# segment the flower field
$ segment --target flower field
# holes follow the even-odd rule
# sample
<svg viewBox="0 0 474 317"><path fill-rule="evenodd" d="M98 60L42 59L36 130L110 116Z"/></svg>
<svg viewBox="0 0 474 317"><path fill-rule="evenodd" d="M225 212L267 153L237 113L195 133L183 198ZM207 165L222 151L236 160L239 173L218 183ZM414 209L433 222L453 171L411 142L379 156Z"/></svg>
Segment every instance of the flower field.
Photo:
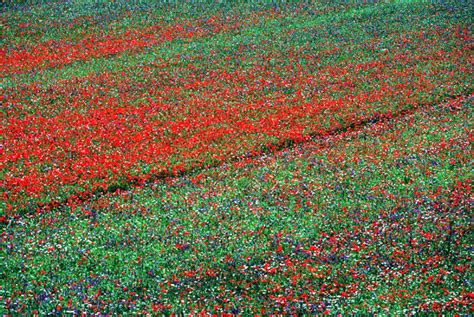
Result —
<svg viewBox="0 0 474 317"><path fill-rule="evenodd" d="M391 314L472 312L474 294L472 288L472 100L473 3L469 1L399 1L354 4L338 1L305 4L175 4L84 1L8 6L1 14L5 31L1 39L0 219L1 228L0 307L1 313L78 314L204 313L233 315L370 313Z"/></svg>

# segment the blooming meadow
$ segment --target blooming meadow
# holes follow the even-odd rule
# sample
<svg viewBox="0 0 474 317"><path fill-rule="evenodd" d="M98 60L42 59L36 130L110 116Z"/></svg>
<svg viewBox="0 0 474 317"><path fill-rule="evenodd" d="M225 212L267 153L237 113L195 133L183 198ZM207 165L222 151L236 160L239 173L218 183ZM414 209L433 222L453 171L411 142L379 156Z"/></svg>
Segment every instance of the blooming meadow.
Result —
<svg viewBox="0 0 474 317"><path fill-rule="evenodd" d="M469 313L473 305L471 212L472 201L472 3L468 1L399 1L352 4L341 2L302 4L177 4L82 1L77 3L55 1L45 4L9 6L1 13L5 31L1 39L1 212L0 311L6 314L25 313L49 314L172 313L244 315L278 313L366 313L403 314L451 311Z"/></svg>

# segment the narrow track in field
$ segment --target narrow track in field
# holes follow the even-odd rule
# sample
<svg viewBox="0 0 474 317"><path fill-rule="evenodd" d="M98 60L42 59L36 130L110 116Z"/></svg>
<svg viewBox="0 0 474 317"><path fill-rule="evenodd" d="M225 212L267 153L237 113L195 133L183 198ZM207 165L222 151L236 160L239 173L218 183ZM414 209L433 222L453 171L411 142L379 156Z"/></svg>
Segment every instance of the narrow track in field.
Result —
<svg viewBox="0 0 474 317"><path fill-rule="evenodd" d="M467 101L471 103L474 99L474 94L453 97L444 103L438 105L418 106L404 110L395 114L378 114L352 123L346 127L327 130L324 134L320 133L316 133L308 134L303 140L285 139L275 144L263 144L258 150L253 153L239 156L235 156L218 162L197 168L187 169L174 173L170 171L158 173L146 178L136 177L121 185L111 185L106 190L100 189L78 193L65 199L56 201L52 201L46 204L37 203L31 205L27 208L18 210L16 214L0 219L0 223L11 225L13 220L36 213L40 213L60 209L70 203L81 203L91 200L96 199L104 194L130 190L142 187L147 187L166 179L175 178L192 175L213 168L217 168L224 165L244 160L257 160L262 157L266 157L270 155L275 155L279 152L291 149L309 142L315 142L322 141L344 134L342 137L350 137L350 135L366 129L371 125L389 122L393 123L411 116L419 111L428 111L435 106L441 106L456 111L457 104Z"/></svg>

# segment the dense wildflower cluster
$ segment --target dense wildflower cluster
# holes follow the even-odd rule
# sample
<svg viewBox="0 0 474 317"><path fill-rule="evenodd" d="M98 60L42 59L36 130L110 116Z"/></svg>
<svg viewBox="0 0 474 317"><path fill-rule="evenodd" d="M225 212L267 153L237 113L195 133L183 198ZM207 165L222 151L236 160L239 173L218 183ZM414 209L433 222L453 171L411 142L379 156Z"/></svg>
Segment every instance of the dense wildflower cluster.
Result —
<svg viewBox="0 0 474 317"><path fill-rule="evenodd" d="M359 5L334 2L292 5L239 4L212 6L200 4L167 5L144 1L134 5L120 2L91 6L60 1L29 6L12 6L1 12L5 29L1 44L0 176L1 213L0 312L50 314L171 313L199 314L381 313L402 314L451 311L470 313L472 305L472 155L472 4L468 1L397 1Z"/></svg>

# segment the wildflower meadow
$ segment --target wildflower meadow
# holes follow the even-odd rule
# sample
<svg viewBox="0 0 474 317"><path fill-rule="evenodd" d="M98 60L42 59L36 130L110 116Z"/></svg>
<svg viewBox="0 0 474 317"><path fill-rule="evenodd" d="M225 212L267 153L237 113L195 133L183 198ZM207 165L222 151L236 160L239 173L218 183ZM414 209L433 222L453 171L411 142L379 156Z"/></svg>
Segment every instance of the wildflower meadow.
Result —
<svg viewBox="0 0 474 317"><path fill-rule="evenodd" d="M340 314L412 315L428 313L473 314L472 162L473 118L473 2L468 0L316 1L312 2L162 1L37 0L5 2L0 8L2 32L0 39L0 311L2 315L164 315L241 316Z"/></svg>

